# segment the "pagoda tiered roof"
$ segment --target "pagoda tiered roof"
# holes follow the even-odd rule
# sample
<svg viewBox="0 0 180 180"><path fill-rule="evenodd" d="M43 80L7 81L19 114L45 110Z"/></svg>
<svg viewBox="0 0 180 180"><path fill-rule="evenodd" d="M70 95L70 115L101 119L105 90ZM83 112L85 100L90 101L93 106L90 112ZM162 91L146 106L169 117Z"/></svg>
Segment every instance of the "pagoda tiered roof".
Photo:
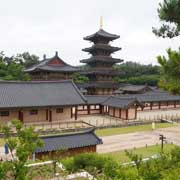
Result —
<svg viewBox="0 0 180 180"><path fill-rule="evenodd" d="M111 45L107 44L98 43L96 44L95 44L92 46L91 47L82 49L83 51L91 53L96 50L105 50L111 52L111 53L121 50L121 48L117 47L109 46Z"/></svg>
<svg viewBox="0 0 180 180"><path fill-rule="evenodd" d="M109 40L110 41L117 39L121 36L114 34L112 34L107 32L102 29L100 29L100 30L93 34L88 36L84 37L84 40L94 41L96 38L101 37Z"/></svg>
<svg viewBox="0 0 180 180"><path fill-rule="evenodd" d="M90 70L82 72L80 73L83 75L109 75L113 76L122 75L123 73L119 71L115 70L108 70L110 69L107 70L103 69L105 70L101 69L98 70L99 69L97 69L95 70Z"/></svg>
<svg viewBox="0 0 180 180"><path fill-rule="evenodd" d="M86 63L101 62L110 63L114 64L115 63L120 63L124 61L121 59L113 58L110 56L102 56L98 55L100 56L93 56L87 59L84 59L79 62Z"/></svg>
<svg viewBox="0 0 180 180"><path fill-rule="evenodd" d="M76 72L80 70L76 67L70 65L65 62L59 57L57 51L54 57L50 58L43 58L45 59L41 61L37 64L31 67L26 69L25 72L36 72L40 71L57 72Z"/></svg>

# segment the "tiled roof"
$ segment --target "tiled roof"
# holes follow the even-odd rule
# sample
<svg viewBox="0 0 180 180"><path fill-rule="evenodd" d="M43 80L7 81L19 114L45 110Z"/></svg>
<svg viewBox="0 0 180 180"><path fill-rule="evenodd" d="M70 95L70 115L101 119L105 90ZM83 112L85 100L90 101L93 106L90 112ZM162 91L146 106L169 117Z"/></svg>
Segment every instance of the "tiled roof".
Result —
<svg viewBox="0 0 180 180"><path fill-rule="evenodd" d="M80 72L80 74L85 75L91 74L89 75L93 74L104 75L108 75L113 76L114 74L114 76L118 75L122 75L124 73L118 70L110 70L112 69L108 70L100 69L98 70L89 70Z"/></svg>
<svg viewBox="0 0 180 180"><path fill-rule="evenodd" d="M125 85L121 87L120 86L120 90L125 91L130 91L134 92L132 91L136 92L140 91L147 88L147 89L151 90L151 88L149 86L145 85Z"/></svg>
<svg viewBox="0 0 180 180"><path fill-rule="evenodd" d="M108 97L109 99L109 95L87 95L85 96L88 102L88 104L100 104L104 102Z"/></svg>
<svg viewBox="0 0 180 180"><path fill-rule="evenodd" d="M110 52L115 52L120 50L122 49L118 47L114 47L107 44L94 44L92 47L81 49L86 52L90 52L90 53L94 51L95 50L100 50L98 49L106 50Z"/></svg>
<svg viewBox="0 0 180 180"><path fill-rule="evenodd" d="M76 105L81 104L85 104L86 99L85 98L80 92L79 90L74 83L70 80L66 80L64 81L43 81L37 82L39 81L23 82L9 82L11 81L5 82L1 81L0 84L0 108L22 107L26 107L57 106Z"/></svg>
<svg viewBox="0 0 180 180"><path fill-rule="evenodd" d="M25 72L44 71L48 71L59 72L76 72L80 70L76 67L70 65L66 63L61 59L59 57L57 53L56 54L54 57L50 58L47 59L47 58L41 61L37 64L31 67L26 69ZM55 60L60 63L58 64L52 65L50 62L54 60Z"/></svg>
<svg viewBox="0 0 180 180"><path fill-rule="evenodd" d="M117 63L124 62L122 61L124 60L120 59L113 58L109 56L93 56L88 59L84 59L79 62L85 63L98 62L113 63L111 64Z"/></svg>
<svg viewBox="0 0 180 180"><path fill-rule="evenodd" d="M101 37L106 38L110 40L114 40L119 38L120 36L119 35L111 34L107 32L102 29L100 29L100 30L93 34L85 37L84 36L84 40L90 40L90 41L97 37Z"/></svg>
<svg viewBox="0 0 180 180"><path fill-rule="evenodd" d="M105 100L102 104L103 105L108 106L121 108L125 109L127 108L135 103L140 105L141 106L143 105L135 98L121 97L115 96L111 96Z"/></svg>
<svg viewBox="0 0 180 180"><path fill-rule="evenodd" d="M62 150L72 149L77 148L90 146L95 145L102 144L102 140L94 133L94 129L91 129L86 131L77 133L60 135L52 136L41 137L41 138L44 143L44 147L37 148L35 151L35 153L48 152Z"/></svg>
<svg viewBox="0 0 180 180"><path fill-rule="evenodd" d="M173 95L167 92L161 93L163 92L152 92L154 91L143 94L135 94L121 95L118 97L122 97L135 98L140 102L156 102L171 101L180 101L180 95Z"/></svg>
<svg viewBox="0 0 180 180"><path fill-rule="evenodd" d="M106 89L118 88L119 86L119 84L118 83L110 82L91 82L87 83L80 84L82 83L80 83L76 85L80 88L108 88Z"/></svg>

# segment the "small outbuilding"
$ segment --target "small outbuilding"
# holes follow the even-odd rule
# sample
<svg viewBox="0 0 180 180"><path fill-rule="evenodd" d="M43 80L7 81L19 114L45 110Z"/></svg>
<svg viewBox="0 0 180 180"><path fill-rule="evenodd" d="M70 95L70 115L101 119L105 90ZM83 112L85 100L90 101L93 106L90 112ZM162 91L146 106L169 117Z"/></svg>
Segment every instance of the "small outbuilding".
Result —
<svg viewBox="0 0 180 180"><path fill-rule="evenodd" d="M91 152L96 152L96 146L100 144L102 144L102 140L95 134L94 129L95 128L92 128L85 131L81 132L67 134L51 136L47 136L41 137L42 141L43 141L44 145L43 147L40 147L35 150L35 156L37 159L41 159L46 156L53 158L53 157L62 156L68 156L75 155L80 153Z"/></svg>

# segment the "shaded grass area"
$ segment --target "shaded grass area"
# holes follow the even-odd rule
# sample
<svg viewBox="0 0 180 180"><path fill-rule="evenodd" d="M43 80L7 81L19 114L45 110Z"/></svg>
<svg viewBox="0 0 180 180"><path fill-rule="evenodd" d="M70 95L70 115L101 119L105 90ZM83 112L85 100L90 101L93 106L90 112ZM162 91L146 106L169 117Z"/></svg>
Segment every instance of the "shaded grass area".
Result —
<svg viewBox="0 0 180 180"><path fill-rule="evenodd" d="M147 131L152 130L152 125L150 124L146 125L142 125L134 126L125 127L115 128L109 128L96 130L96 134L99 136L108 136L122 134L131 133L139 131ZM165 128L174 126L174 125L167 123L158 123L155 125L156 129L161 128Z"/></svg>
<svg viewBox="0 0 180 180"><path fill-rule="evenodd" d="M145 147L129 150L127 151L129 151L136 154L141 155L143 159L144 158L151 157L153 155L161 153L161 146L159 145L155 145L151 146ZM114 152L103 154L101 155L103 156L110 157L114 159L116 161L122 163L126 162L130 162L131 161L127 155L126 155L125 151L120 151L118 152ZM165 144L164 147L164 151L165 153L169 153L175 146L176 145L170 144Z"/></svg>

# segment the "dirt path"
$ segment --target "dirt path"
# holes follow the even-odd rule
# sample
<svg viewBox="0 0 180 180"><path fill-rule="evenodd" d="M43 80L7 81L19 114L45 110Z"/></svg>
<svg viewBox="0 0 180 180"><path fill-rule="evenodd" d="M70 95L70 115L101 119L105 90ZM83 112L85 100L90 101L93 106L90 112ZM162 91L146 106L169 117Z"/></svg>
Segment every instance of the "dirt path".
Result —
<svg viewBox="0 0 180 180"><path fill-rule="evenodd" d="M147 145L155 145L156 143L160 143L159 138L159 134L163 134L167 139L168 143L172 142L175 144L180 145L180 126L175 126L177 127L164 128L152 131L148 131L131 133L118 135L108 136L102 137L103 143L103 145L99 145L97 148L97 152L100 153L106 153L110 152L123 150L127 149L131 149L135 147L137 148L140 147L145 147L147 143Z"/></svg>

